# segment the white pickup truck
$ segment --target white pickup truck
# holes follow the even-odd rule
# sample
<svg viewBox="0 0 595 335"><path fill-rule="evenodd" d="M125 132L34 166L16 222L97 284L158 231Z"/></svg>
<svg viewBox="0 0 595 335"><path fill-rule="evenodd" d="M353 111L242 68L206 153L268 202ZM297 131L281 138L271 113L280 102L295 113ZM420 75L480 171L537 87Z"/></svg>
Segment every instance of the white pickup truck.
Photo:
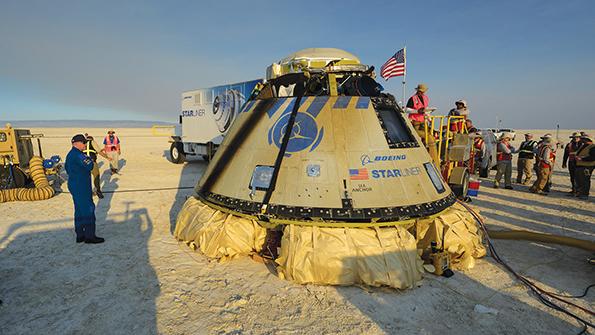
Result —
<svg viewBox="0 0 595 335"><path fill-rule="evenodd" d="M489 129L493 132L497 139L499 139L503 133L508 133L512 136L512 140L515 140L516 134L516 132L512 129L504 128L500 128L502 129Z"/></svg>

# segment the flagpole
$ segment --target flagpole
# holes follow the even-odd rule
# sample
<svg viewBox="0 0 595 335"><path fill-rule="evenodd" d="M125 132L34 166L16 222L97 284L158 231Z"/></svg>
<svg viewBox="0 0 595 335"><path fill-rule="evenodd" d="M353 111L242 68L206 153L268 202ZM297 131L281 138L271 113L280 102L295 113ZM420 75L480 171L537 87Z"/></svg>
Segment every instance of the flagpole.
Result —
<svg viewBox="0 0 595 335"><path fill-rule="evenodd" d="M402 106L403 110L404 110L407 103L405 99L406 99L406 74L407 70L406 59L406 44L403 49L403 59L405 64L404 65L404 70L402 82Z"/></svg>

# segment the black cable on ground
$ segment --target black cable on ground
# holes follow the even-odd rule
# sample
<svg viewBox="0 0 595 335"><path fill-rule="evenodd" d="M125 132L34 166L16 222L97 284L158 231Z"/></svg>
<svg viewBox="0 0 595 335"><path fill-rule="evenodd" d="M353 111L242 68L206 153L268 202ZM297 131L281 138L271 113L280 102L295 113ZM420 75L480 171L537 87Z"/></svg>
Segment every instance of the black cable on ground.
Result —
<svg viewBox="0 0 595 335"><path fill-rule="evenodd" d="M189 189L193 189L196 187L192 186L183 186L179 187L172 187L160 188L140 189L119 190L106 191L102 191L102 193L119 193L140 192L155 191L176 190ZM68 194L71 192L65 191L64 191L60 193L64 193Z"/></svg>
<svg viewBox="0 0 595 335"><path fill-rule="evenodd" d="M196 188L193 186L183 186L181 187L176 187L162 188L142 189L121 190L103 191L101 192L104 193L118 193L139 192L156 191L171 190L192 189Z"/></svg>
<svg viewBox="0 0 595 335"><path fill-rule="evenodd" d="M588 293L589 290L593 287L595 287L595 284L591 284L584 290L583 294L579 295L565 295L559 294L552 292L548 292L549 294L559 296L557 297L566 298L581 298L585 297Z"/></svg>
<svg viewBox="0 0 595 335"><path fill-rule="evenodd" d="M591 315L595 315L595 312L566 300L561 296L548 292L540 288L526 277L518 273L514 270L503 260L499 256L490 238L482 218L472 209L466 204L460 201L457 201L471 213L483 231L491 254L495 261L503 267L526 286L536 296L539 301L548 307L563 313L573 318L583 324L584 326L579 334L583 334L587 332L588 327L595 328L594 324L575 314L566 308L557 304L554 299L579 309ZM586 295L589 288L588 287L584 294Z"/></svg>

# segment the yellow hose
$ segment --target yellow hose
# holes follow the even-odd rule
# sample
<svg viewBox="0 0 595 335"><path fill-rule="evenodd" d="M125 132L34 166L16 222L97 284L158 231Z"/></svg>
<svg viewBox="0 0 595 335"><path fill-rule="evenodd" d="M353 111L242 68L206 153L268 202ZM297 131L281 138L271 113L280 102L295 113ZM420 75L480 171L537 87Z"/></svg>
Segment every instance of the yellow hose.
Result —
<svg viewBox="0 0 595 335"><path fill-rule="evenodd" d="M11 201L28 201L45 200L51 198L54 194L54 189L49 184L43 166L43 159L37 155L31 158L29 166L30 176L35 184L35 188L19 188L4 190L0 190L0 203Z"/></svg>
<svg viewBox="0 0 595 335"><path fill-rule="evenodd" d="M517 240L523 240L547 243L563 245L574 247L586 250L586 251L595 252L595 242L586 240L556 235L545 234L519 230L510 230L506 231L487 231L490 238L498 239Z"/></svg>

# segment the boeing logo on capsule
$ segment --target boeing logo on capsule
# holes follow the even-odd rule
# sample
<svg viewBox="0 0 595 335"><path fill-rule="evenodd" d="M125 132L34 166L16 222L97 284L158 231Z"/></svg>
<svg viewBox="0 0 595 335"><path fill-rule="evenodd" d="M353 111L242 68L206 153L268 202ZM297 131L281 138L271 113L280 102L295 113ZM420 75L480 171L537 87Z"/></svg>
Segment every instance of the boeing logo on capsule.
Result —
<svg viewBox="0 0 595 335"><path fill-rule="evenodd" d="M373 160L369 155L365 154L360 157L360 159L362 166L364 166L371 163L382 161L392 161L403 160L407 159L405 154L397 155L380 155L374 156Z"/></svg>

